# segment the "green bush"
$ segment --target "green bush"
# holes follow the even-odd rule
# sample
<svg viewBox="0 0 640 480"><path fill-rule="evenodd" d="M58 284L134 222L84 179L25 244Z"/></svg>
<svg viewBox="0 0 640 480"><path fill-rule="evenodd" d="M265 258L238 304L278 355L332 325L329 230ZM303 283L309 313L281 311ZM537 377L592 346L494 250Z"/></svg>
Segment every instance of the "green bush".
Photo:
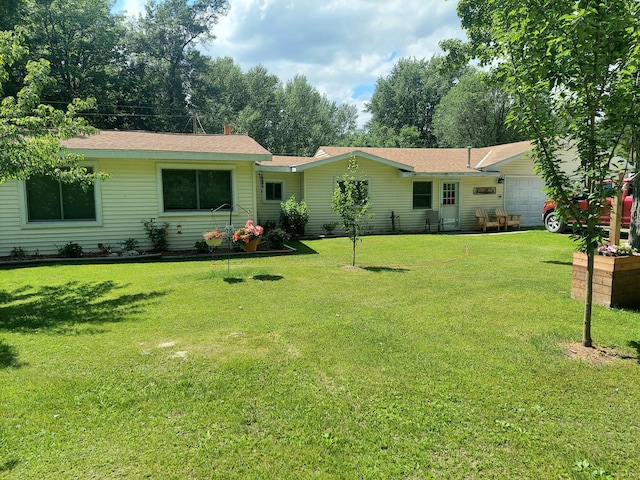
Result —
<svg viewBox="0 0 640 480"><path fill-rule="evenodd" d="M26 250L21 247L15 247L11 250L10 255L11 257L17 260L23 260L28 258L28 254Z"/></svg>
<svg viewBox="0 0 640 480"><path fill-rule="evenodd" d="M279 249L283 249L285 246L285 242L291 237L283 229L278 228L267 231L265 235L265 240L270 248Z"/></svg>
<svg viewBox="0 0 640 480"><path fill-rule="evenodd" d="M58 251L60 255L71 258L78 258L82 256L83 252L83 248L79 244L72 242L68 242L64 247L58 247Z"/></svg>
<svg viewBox="0 0 640 480"><path fill-rule="evenodd" d="M168 249L168 238L167 240L169 223L165 222L162 224L155 223L155 219L151 218L150 220L143 220L144 227L146 231L147 235L151 242L155 251L164 251Z"/></svg>
<svg viewBox="0 0 640 480"><path fill-rule="evenodd" d="M305 228L309 218L307 203L303 200L298 203L293 195L286 201L281 203L280 217L279 222L282 229L294 238L297 237L303 236L305 232Z"/></svg>
<svg viewBox="0 0 640 480"><path fill-rule="evenodd" d="M205 253L209 252L209 247L206 242L207 241L201 240L199 240L195 242L194 247L196 249L197 253Z"/></svg>
<svg viewBox="0 0 640 480"><path fill-rule="evenodd" d="M139 243L137 239L130 237L122 243L122 250L126 251L130 251L138 249L137 248Z"/></svg>

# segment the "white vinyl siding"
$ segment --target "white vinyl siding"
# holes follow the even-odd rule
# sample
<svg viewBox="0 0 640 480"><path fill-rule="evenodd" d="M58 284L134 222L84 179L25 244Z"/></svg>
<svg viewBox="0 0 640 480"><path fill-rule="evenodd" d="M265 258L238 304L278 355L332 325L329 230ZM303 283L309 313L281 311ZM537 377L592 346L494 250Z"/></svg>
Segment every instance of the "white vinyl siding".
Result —
<svg viewBox="0 0 640 480"><path fill-rule="evenodd" d="M370 223L372 233L383 233L390 232L392 227L391 217L392 213L396 216L395 229L405 231L424 231L426 218L425 209L413 209L413 182L419 179L413 178L401 177L397 168L367 159L358 158L359 169L368 183L371 211L375 214ZM306 231L310 234L322 234L322 224L333 222L340 224L340 218L331 210L331 201L336 182L342 179L343 174L347 172L349 160L345 159L305 170L304 183L306 201L309 207L310 220ZM435 179L420 177L419 181L432 181L433 192L438 192L439 182ZM336 233L342 232L338 226Z"/></svg>
<svg viewBox="0 0 640 480"><path fill-rule="evenodd" d="M303 199L301 188L301 179L305 173L299 172L290 173L286 172L261 172L257 175L258 189L257 199L258 203L257 207L258 209L257 220L263 223L270 221L274 222L278 224L280 213L280 201L267 201L265 187L269 183L282 183L282 193L284 202L293 195L298 202Z"/></svg>
<svg viewBox="0 0 640 480"><path fill-rule="evenodd" d="M461 230L470 230L474 228L476 223L475 214L477 208L483 208L489 213L494 213L495 209L504 206L503 193L504 195L504 184L497 184L497 177L481 176L483 177L465 177L461 183ZM496 194L480 194L474 193L474 188L496 187Z"/></svg>
<svg viewBox="0 0 640 480"><path fill-rule="evenodd" d="M94 162L100 170L111 174L111 178L100 183L100 194L96 200L100 221L89 226L78 222L61 225L49 223L27 225L20 220L24 217L24 195L20 195L20 189L24 190L24 182L8 181L0 184L0 231L0 256L7 256L13 247L23 247L29 254L37 250L42 254L57 253L57 248L71 242L79 243L87 253L98 251L98 243L109 244L115 247L130 237L138 240L140 250L150 250L151 246L141 221L154 218L156 222L169 222L169 249L192 249L195 242L202 239L202 233L216 225L223 229L229 221L229 211L212 216L210 212L172 212L166 215L161 209L161 187L158 183L158 162L153 160L105 159ZM249 215L253 217L256 213L255 171L253 162L199 162L195 164L200 168L216 165L234 169L234 200L237 207L232 216L232 223L237 226L245 223ZM187 166L193 166L194 162L171 162L170 165ZM177 225L181 225L182 234L178 234Z"/></svg>

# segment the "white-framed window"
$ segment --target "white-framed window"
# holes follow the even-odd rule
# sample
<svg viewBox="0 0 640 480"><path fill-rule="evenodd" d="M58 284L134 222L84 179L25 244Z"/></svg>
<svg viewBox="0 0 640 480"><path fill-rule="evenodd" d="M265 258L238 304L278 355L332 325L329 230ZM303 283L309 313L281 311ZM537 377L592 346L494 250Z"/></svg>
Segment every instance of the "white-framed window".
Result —
<svg viewBox="0 0 640 480"><path fill-rule="evenodd" d="M228 211L234 202L234 171L233 167L223 168L204 168L187 165L159 165L159 178L161 198L161 209L162 213L187 212L209 212L222 206L221 211Z"/></svg>
<svg viewBox="0 0 640 480"><path fill-rule="evenodd" d="M265 181L264 186L264 200L267 202L280 202L284 201L285 195L285 187L283 181Z"/></svg>
<svg viewBox="0 0 640 480"><path fill-rule="evenodd" d="M413 188L412 201L413 209L432 209L433 201L433 181L413 181Z"/></svg>
<svg viewBox="0 0 640 480"><path fill-rule="evenodd" d="M97 224L100 220L100 186L99 181L84 188L78 183L65 183L48 176L35 176L23 182L24 186L21 195L22 199L25 225L40 225L51 223L57 226L75 224ZM90 174L95 171L95 167L84 165Z"/></svg>

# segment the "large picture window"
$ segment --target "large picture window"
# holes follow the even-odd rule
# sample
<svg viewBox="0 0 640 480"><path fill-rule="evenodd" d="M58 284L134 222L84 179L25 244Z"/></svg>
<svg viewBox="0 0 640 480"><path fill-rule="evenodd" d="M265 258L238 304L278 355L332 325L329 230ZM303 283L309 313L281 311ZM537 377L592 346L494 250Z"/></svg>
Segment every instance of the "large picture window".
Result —
<svg viewBox="0 0 640 480"><path fill-rule="evenodd" d="M219 207L225 204L232 205L232 170L197 170L175 169L162 169L163 202L165 211L206 210Z"/></svg>
<svg viewBox="0 0 640 480"><path fill-rule="evenodd" d="M428 181L419 181L413 183L413 209L432 209L432 182Z"/></svg>
<svg viewBox="0 0 640 480"><path fill-rule="evenodd" d="M84 189L81 185L63 183L51 177L42 176L31 178L25 182L26 186L28 222L49 221L96 221L95 190L93 184ZM89 173L93 172L93 168L86 168Z"/></svg>

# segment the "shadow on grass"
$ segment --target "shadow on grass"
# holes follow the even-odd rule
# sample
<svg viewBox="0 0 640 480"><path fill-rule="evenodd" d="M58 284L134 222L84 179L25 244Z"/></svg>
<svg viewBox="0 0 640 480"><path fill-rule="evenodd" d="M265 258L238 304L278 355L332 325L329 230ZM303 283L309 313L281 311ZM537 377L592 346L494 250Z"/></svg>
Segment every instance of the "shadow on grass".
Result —
<svg viewBox="0 0 640 480"><path fill-rule="evenodd" d="M118 291L126 286L110 281L98 283L90 283L70 282L61 286L23 287L14 291L0 291L0 331L11 331L30 332L38 330L49 330L65 334L73 325L88 324L93 325L124 321L134 314L142 311L142 304L163 295L163 292L157 292L117 295Z"/></svg>
<svg viewBox="0 0 640 480"><path fill-rule="evenodd" d="M318 254L318 252L308 246L300 241L293 240L286 243L296 250L291 255L303 255Z"/></svg>
<svg viewBox="0 0 640 480"><path fill-rule="evenodd" d="M14 469L18 464L19 463L17 459L12 459L8 460L2 464L0 464L0 472L7 472Z"/></svg>
<svg viewBox="0 0 640 480"><path fill-rule="evenodd" d="M229 284L232 284L241 283L245 281L243 278L235 277L226 277L222 280L225 282Z"/></svg>
<svg viewBox="0 0 640 480"><path fill-rule="evenodd" d="M283 279L284 277L280 275L274 275L265 274L261 275L257 275L253 276L253 279L260 281L278 281Z"/></svg>
<svg viewBox="0 0 640 480"><path fill-rule="evenodd" d="M19 367L23 365L18 361L18 356L16 351L14 347L1 341L0 342L0 369L4 368L15 367Z"/></svg>
<svg viewBox="0 0 640 480"><path fill-rule="evenodd" d="M409 271L408 269L404 268L393 267L377 266L366 266L361 269L376 273L387 272L404 273Z"/></svg>
<svg viewBox="0 0 640 480"><path fill-rule="evenodd" d="M629 343L628 341L628 345L636 350L637 354L637 358L639 365L640 363L640 342L634 341L630 341Z"/></svg>
<svg viewBox="0 0 640 480"><path fill-rule="evenodd" d="M542 263L552 264L555 265L572 266L573 264L572 262L554 261L543 261Z"/></svg>

